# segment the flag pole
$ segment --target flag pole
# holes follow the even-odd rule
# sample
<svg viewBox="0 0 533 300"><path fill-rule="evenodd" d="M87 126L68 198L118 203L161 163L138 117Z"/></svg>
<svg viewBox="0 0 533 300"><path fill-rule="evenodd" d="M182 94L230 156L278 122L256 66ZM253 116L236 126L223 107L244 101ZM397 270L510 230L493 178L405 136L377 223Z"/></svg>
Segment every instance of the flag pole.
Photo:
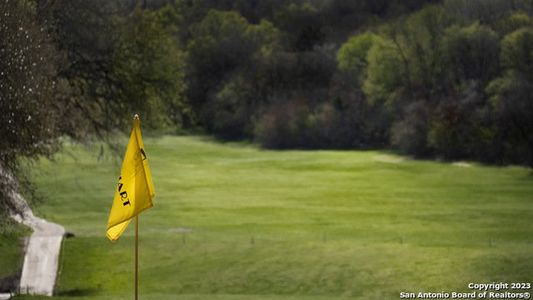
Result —
<svg viewBox="0 0 533 300"><path fill-rule="evenodd" d="M139 223L137 214L135 217L135 274L134 278L135 292L135 300L138 300L138 221ZM139 119L139 115L135 114L133 118L135 119Z"/></svg>
<svg viewBox="0 0 533 300"><path fill-rule="evenodd" d="M138 214L135 218L135 277L134 281L135 289L135 300L138 300Z"/></svg>

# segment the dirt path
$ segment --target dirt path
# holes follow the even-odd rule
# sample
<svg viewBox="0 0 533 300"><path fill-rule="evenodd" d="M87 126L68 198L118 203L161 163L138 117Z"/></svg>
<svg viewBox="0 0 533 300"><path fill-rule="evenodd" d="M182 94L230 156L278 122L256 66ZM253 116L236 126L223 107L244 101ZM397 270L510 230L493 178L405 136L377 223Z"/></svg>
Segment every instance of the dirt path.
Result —
<svg viewBox="0 0 533 300"><path fill-rule="evenodd" d="M56 280L61 242L65 232L64 228L59 225L34 216L32 211L25 200L20 195L15 193L13 199L24 213L12 216L15 220L32 228L33 232L27 245L20 283L20 292L23 293L52 296Z"/></svg>

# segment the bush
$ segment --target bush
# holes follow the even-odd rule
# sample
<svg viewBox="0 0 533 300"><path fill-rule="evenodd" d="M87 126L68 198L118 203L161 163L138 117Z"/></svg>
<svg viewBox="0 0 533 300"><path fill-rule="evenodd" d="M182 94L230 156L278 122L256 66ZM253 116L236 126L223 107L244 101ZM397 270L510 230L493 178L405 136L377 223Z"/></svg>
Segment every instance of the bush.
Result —
<svg viewBox="0 0 533 300"><path fill-rule="evenodd" d="M314 121L311 119L307 122L310 115L310 109L303 99L296 99L283 104L271 106L258 122L255 129L255 136L257 141L264 147L274 149L301 148L310 142L305 140L307 139L308 125Z"/></svg>
<svg viewBox="0 0 533 300"><path fill-rule="evenodd" d="M208 103L205 110L210 119L209 128L216 136L229 140L248 138L252 136L251 120L253 113L253 104L254 94L249 82L242 77L238 76L223 86L223 87Z"/></svg>
<svg viewBox="0 0 533 300"><path fill-rule="evenodd" d="M392 126L391 133L391 144L403 152L408 154L412 154L416 156L426 156L431 153L428 144L427 138L430 119L430 111L425 102L419 101L410 104L406 109L406 112L403 118Z"/></svg>

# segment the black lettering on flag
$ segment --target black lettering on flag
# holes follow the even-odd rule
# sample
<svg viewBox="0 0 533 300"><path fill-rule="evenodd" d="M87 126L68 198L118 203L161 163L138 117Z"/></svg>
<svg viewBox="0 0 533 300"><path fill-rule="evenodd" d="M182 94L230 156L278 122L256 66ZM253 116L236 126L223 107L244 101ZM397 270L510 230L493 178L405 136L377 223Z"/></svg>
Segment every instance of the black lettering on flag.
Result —
<svg viewBox="0 0 533 300"><path fill-rule="evenodd" d="M142 160L146 160L147 158L146 154L143 148L140 148L141 156Z"/></svg>
<svg viewBox="0 0 533 300"><path fill-rule="evenodd" d="M120 197L121 195L121 199L123 202L123 206L130 205L131 207L131 205L130 201L128 197L127 191L122 191L122 189L124 184L119 181L123 178L120 175L119 179L118 186L118 190Z"/></svg>
<svg viewBox="0 0 533 300"><path fill-rule="evenodd" d="M121 192L120 195L123 202L123 206L130 205L130 200L128 198L127 192L125 191L123 192Z"/></svg>
<svg viewBox="0 0 533 300"><path fill-rule="evenodd" d="M120 192L122 188L123 184L119 181L123 178L120 176L118 180L119 180L118 185L118 191Z"/></svg>

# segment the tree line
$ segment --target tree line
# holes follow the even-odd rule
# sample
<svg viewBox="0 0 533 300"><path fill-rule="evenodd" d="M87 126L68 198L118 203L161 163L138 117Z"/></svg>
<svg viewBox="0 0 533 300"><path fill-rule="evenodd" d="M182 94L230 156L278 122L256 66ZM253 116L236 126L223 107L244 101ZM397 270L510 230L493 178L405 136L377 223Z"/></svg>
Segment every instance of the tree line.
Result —
<svg viewBox="0 0 533 300"><path fill-rule="evenodd" d="M10 191L9 174L20 174L19 159L50 155L59 149L63 136L82 141L90 137L103 137L128 128L132 112L141 113L146 129L169 132L200 131L225 140L253 140L265 148L282 149L356 149L393 148L413 156L449 159L470 159L489 163L533 165L533 2L529 0L478 0L410 1L272 0L238 1L192 0L90 0L1 0L0 19L0 169L0 190Z"/></svg>
<svg viewBox="0 0 533 300"><path fill-rule="evenodd" d="M223 139L253 139L266 148L337 149L393 148L409 155L449 160L466 159L498 164L516 164L533 165L533 2L529 0L506 1L500 0L447 0L438 1L258 1L253 5L246 1L213 2L199 1L180 2L171 9L177 16L181 44L186 54L185 99L191 109L189 124L194 124Z"/></svg>

